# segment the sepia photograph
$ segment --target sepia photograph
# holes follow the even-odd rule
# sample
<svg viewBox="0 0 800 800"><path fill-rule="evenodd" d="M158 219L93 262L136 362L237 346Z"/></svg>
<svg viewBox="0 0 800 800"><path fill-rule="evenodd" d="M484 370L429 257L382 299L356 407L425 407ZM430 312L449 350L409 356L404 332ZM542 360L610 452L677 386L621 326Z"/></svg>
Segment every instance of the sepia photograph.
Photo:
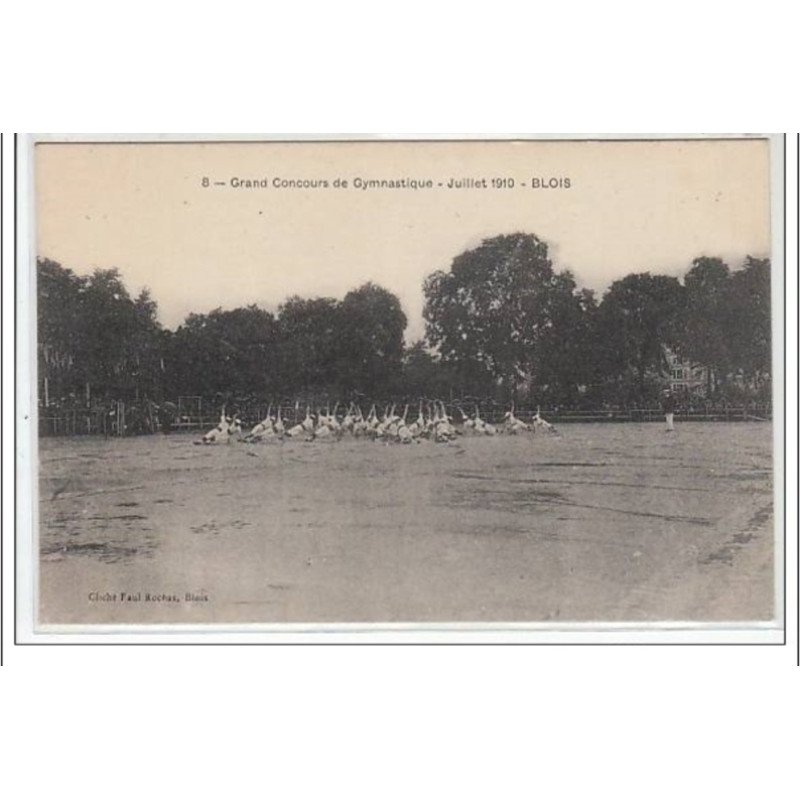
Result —
<svg viewBox="0 0 800 800"><path fill-rule="evenodd" d="M36 631L91 631L94 626L306 627L323 631L342 626L476 626L539 630L672 627L781 629L783 534L776 430L783 413L776 376L782 357L782 184L775 181L779 137L750 136L391 139L31 138L29 258L17 267L27 273L30 332L31 478L30 599Z"/></svg>

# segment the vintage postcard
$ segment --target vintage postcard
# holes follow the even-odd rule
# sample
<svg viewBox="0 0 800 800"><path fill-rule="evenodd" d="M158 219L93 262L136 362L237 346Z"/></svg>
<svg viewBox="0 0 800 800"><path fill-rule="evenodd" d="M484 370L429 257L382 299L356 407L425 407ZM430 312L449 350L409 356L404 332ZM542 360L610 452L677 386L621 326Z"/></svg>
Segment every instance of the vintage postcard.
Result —
<svg viewBox="0 0 800 800"><path fill-rule="evenodd" d="M166 137L30 137L23 148L21 315L22 474L29 480L30 503L20 506L21 598L33 634L154 627L198 630L453 630L579 631L687 629L704 635L736 628L774 642L783 627L782 386L783 188L782 141L765 136L353 139Z"/></svg>

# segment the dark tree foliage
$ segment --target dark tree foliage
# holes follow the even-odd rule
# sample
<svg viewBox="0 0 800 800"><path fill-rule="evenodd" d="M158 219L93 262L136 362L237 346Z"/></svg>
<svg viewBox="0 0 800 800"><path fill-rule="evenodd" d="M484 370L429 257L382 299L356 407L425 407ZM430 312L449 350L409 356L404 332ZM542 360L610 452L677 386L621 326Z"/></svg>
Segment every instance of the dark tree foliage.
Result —
<svg viewBox="0 0 800 800"><path fill-rule="evenodd" d="M712 392L716 381L724 379L732 364L732 355L730 335L731 311L729 304L731 284L730 268L720 258L702 257L694 260L684 278L685 300L675 345L680 354L693 362L707 366L707 392Z"/></svg>
<svg viewBox="0 0 800 800"><path fill-rule="evenodd" d="M403 337L407 320L397 296L371 282L349 292L343 299L290 297L274 315L254 305L190 315L174 333L159 326L157 305L146 288L132 298L116 269L98 270L84 278L46 258L37 261L39 396L55 404L103 403L109 400L172 402L187 394L218 400L284 401L304 397L310 402L387 399L414 404L419 397L503 403L512 398L547 405L651 402L666 378L665 345L691 361L710 367L716 396L753 395L768 399L771 362L770 261L748 256L740 270L731 270L720 258L695 258L682 283L675 278L647 273L631 274L613 283L598 304L592 292L578 288L571 273L554 271L546 244L533 235L520 233L491 238L454 258L450 270L434 272L424 283L427 339L404 348Z"/></svg>
<svg viewBox="0 0 800 800"><path fill-rule="evenodd" d="M136 398L143 393L155 392L161 384L158 374L161 368L160 348L161 330L157 320L157 307L146 289L134 300L130 297L117 269L97 270L89 277L80 277L50 260L40 259L37 264L37 280L40 376L48 379L48 394L55 400L80 397L111 396Z"/></svg>
<svg viewBox="0 0 800 800"><path fill-rule="evenodd" d="M733 387L725 387L733 381L754 386L758 392L766 387L771 369L770 260L747 257L741 269L732 271L720 258L696 258L685 277L686 301L681 317L677 347L680 353L692 361L709 367L707 393L721 392L730 393Z"/></svg>
<svg viewBox="0 0 800 800"><path fill-rule="evenodd" d="M421 340L415 342L406 350L405 355L401 385L404 398L412 401L417 398L437 399L448 398L453 392L454 388L459 386L459 376L451 364L444 362L430 351L425 342ZM466 393L458 391L458 396L462 397Z"/></svg>
<svg viewBox="0 0 800 800"><path fill-rule="evenodd" d="M130 377L134 395L140 395L156 400L161 400L163 396L165 364L163 358L165 352L165 333L157 320L157 303L152 299L149 289L144 288L134 300L134 327L129 344L132 351L130 366Z"/></svg>
<svg viewBox="0 0 800 800"><path fill-rule="evenodd" d="M169 363L175 395L197 395L205 397L245 397L251 394L263 394L275 388L278 338L275 320L271 314L252 305L228 311L216 309L208 314L190 314L171 339Z"/></svg>
<svg viewBox="0 0 800 800"><path fill-rule="evenodd" d="M438 350L443 360L452 364L474 383L485 385L487 377L504 386L507 395L514 396L520 384L539 386L546 371L546 347L559 337L568 335L568 329L559 330L560 324L569 318L574 300L575 285L570 274L556 274L548 257L547 245L535 235L518 233L484 240L480 246L455 257L449 272L437 271L427 278L424 285L426 303L424 311L428 339Z"/></svg>
<svg viewBox="0 0 800 800"><path fill-rule="evenodd" d="M601 372L609 382L623 388L627 400L641 400L651 396L660 383L659 377L666 369L664 346L674 346L678 338L678 322L684 301L684 289L676 278L646 273L629 275L613 283L603 298L598 311L596 332Z"/></svg>
<svg viewBox="0 0 800 800"><path fill-rule="evenodd" d="M333 393L337 383L337 356L340 350L339 336L341 318L339 306L336 300L329 298L304 299L296 296L288 299L279 309L278 318L279 340L278 357L283 389L286 394Z"/></svg>
<svg viewBox="0 0 800 800"><path fill-rule="evenodd" d="M339 315L337 373L340 391L345 394L349 392L380 395L390 393L397 383L401 375L404 350L403 334L407 324L407 319L398 299L394 294L370 282L347 294L338 309Z"/></svg>
<svg viewBox="0 0 800 800"><path fill-rule="evenodd" d="M771 372L771 264L769 259L757 259L747 255L743 268L732 274L728 301L730 308L728 313L732 362L730 366L740 372L744 377L760 386L765 385Z"/></svg>
<svg viewBox="0 0 800 800"><path fill-rule="evenodd" d="M533 399L550 404L576 403L584 392L600 379L601 354L596 334L598 307L593 292L585 289L576 291L574 281L568 272L559 277L564 283L561 291L556 294L552 309L553 325L546 332L542 339L539 387L533 386Z"/></svg>
<svg viewBox="0 0 800 800"><path fill-rule="evenodd" d="M48 259L39 259L37 263L38 342L39 374L50 378L50 395L56 399L62 394L74 393L83 383L88 373L88 363L81 356L83 349L83 334L80 323L82 312L81 304L84 281L71 271Z"/></svg>
<svg viewBox="0 0 800 800"><path fill-rule="evenodd" d="M348 293L342 302L329 298L306 299L293 296L280 307L278 317L279 339L279 369L283 394L288 395L330 396L339 398L390 393L394 390L402 372L403 336L407 321L397 296L370 282Z"/></svg>

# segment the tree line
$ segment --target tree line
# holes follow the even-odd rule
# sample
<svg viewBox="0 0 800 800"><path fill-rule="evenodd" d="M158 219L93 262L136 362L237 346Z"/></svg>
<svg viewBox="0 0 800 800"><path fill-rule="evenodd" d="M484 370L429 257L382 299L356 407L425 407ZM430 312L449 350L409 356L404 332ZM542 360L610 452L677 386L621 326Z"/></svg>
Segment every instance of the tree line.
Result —
<svg viewBox="0 0 800 800"><path fill-rule="evenodd" d="M449 269L432 272L424 282L426 337L405 345L406 316L397 295L371 282L348 292L343 299L290 297L273 313L255 305L188 316L175 331L165 329L158 320L157 304L146 289L132 298L117 269L99 269L84 277L44 257L37 264L39 386L42 405L81 405L114 400L159 402L195 395L211 400L372 399L460 398L504 403L512 399L547 406L594 407L651 403L666 381L666 349L707 367L705 393L710 399L770 398L770 261L748 257L734 270L720 258L699 257L689 265L682 279L641 270L614 282L599 301L593 292L579 287L570 271L554 269L546 243L531 233L493 237L455 257Z"/></svg>
<svg viewBox="0 0 800 800"><path fill-rule="evenodd" d="M696 257L681 279L645 271L632 273L612 283L599 302L593 292L578 287L570 271L555 271L545 242L531 234L516 234L492 238L455 258L449 270L432 273L424 284L427 339L458 377L458 383L473 394L498 393L507 398L520 395L552 405L627 405L654 402L669 373L668 352L707 368L703 394L710 399L769 399L771 363L770 260L749 257L734 271L721 258Z"/></svg>

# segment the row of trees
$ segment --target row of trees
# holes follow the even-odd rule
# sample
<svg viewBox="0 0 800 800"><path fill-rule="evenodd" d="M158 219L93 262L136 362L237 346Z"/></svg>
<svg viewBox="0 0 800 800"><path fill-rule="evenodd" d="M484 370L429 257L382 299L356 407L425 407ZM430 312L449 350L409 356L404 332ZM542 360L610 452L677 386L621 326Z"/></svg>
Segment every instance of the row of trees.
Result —
<svg viewBox="0 0 800 800"><path fill-rule="evenodd" d="M446 397L531 400L547 405L603 405L652 401L666 374L665 347L709 368L706 392L712 396L743 390L768 399L770 363L770 263L748 257L736 271L717 258L697 258L682 279L639 271L613 283L600 301L567 271L555 271L545 243L534 235L521 233L489 239L456 257L449 270L433 272L424 283L426 340L403 345L407 320L397 296L369 282L340 299L290 297L274 314L255 306L190 315L176 331L165 330L158 322L156 305L146 290L131 298L117 270L99 270L84 278L45 258L38 262L40 377L48 379L41 398L50 402L81 401L86 397L163 400L185 395L244 398L335 397Z"/></svg>
<svg viewBox="0 0 800 800"><path fill-rule="evenodd" d="M150 395L157 392L162 381L165 354L170 335L158 323L156 303L145 289L135 299L130 296L117 270L97 270L89 277L81 277L51 260L41 259L37 261L38 341L40 400L59 403L68 398L83 397L90 398L93 390L127 399L142 394Z"/></svg>
<svg viewBox="0 0 800 800"><path fill-rule="evenodd" d="M598 303L593 293L578 287L569 271L555 272L545 243L533 235L517 234L493 238L456 258L449 271L434 272L425 283L427 335L444 362L457 369L460 383L469 393L484 394L499 390L507 398L521 391L552 404L652 403L669 373L668 349L685 360L706 366L705 395L710 398L746 394L768 400L771 351L770 261L747 257L740 270L733 271L719 258L697 257L682 279L647 272L633 273L613 283Z"/></svg>
<svg viewBox="0 0 800 800"><path fill-rule="evenodd" d="M158 322L157 309L147 290L131 298L117 269L99 270L84 278L52 261L41 258L38 263L38 329L41 400L48 402L82 402L87 398L159 401L184 395L248 397L298 396L324 393L337 396L373 393L384 395L396 390L403 370L403 334L408 322L397 297L370 282L347 294L343 300L291 297L273 314L254 305L226 311L216 309L207 314L190 314L176 331L165 330Z"/></svg>
<svg viewBox="0 0 800 800"><path fill-rule="evenodd" d="M402 371L404 350L403 335L407 321L397 296L374 284L368 283L346 295L342 301L326 298L303 299L295 296L287 300L274 315L254 305L229 311L215 310L207 314L191 314L169 339L168 350L172 368L165 380L172 394L193 394L207 397L226 392L239 396L285 397L323 393L339 397L371 393L386 394L392 392Z"/></svg>

